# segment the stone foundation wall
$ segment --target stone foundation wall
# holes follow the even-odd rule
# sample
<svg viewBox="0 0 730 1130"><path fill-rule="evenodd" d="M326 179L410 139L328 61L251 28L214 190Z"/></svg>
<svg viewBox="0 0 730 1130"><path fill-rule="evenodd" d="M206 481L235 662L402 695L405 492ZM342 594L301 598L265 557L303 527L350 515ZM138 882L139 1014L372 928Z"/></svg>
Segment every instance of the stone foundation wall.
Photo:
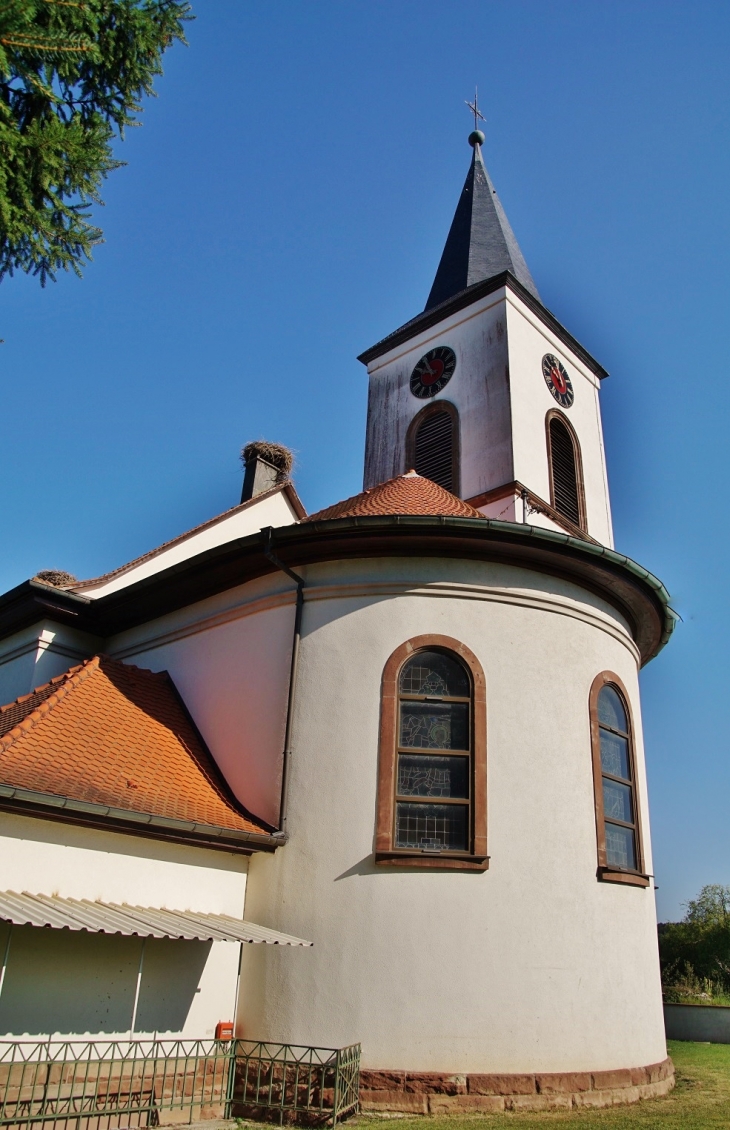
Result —
<svg viewBox="0 0 730 1130"><path fill-rule="evenodd" d="M360 1104L362 1112L374 1114L390 1113L435 1115L509 1111L525 1111L604 1107L631 1103L668 1094L674 1086L674 1069L671 1059L667 1057L663 1062L642 1067L593 1072L517 1074L448 1074L377 1070L362 1070L360 1076Z"/></svg>

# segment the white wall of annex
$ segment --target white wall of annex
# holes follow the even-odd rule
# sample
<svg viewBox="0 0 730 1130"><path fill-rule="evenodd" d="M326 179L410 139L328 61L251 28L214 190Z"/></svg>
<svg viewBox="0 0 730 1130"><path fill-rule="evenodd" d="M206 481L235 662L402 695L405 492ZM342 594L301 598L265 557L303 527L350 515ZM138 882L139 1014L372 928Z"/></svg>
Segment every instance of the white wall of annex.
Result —
<svg viewBox="0 0 730 1130"><path fill-rule="evenodd" d="M296 965L272 948L243 953L239 1031L248 1036L332 1047L362 1041L364 1066L425 1071L511 1072L596 1070L651 1064L665 1057L653 890L598 882L588 697L595 674L608 668L620 675L631 696L637 733L638 786L648 872L652 870L635 651L622 620L597 598L559 580L487 563L430 560L341 564L311 568L310 584L329 584L305 604L290 783L289 842L279 853L252 858L246 916L314 940ZM460 639L478 655L487 675L489 868L485 873L413 870L373 865L380 684L384 663L397 646L422 633L441 633Z"/></svg>
<svg viewBox="0 0 730 1130"><path fill-rule="evenodd" d="M105 832L6 813L0 815L0 889L137 905L226 914L242 919L248 857ZM0 1036L7 1038L65 1035L128 1036L143 939L13 926L6 973L0 994ZM239 946L231 943L182 942L169 939L147 940L135 1035L156 1030L170 1036L203 1037L213 1035L217 1021L232 1019L238 970ZM5 954L9 926L0 922L0 947Z"/></svg>
<svg viewBox="0 0 730 1130"><path fill-rule="evenodd" d="M99 649L100 641L89 635L50 621L41 621L2 641L0 648L0 705L5 705L41 686L94 654Z"/></svg>
<svg viewBox="0 0 730 1130"><path fill-rule="evenodd" d="M279 574L236 588L118 636L107 645L110 655L146 669L168 671L235 796L253 813L275 827L279 816L282 758L294 616L295 591L290 581Z"/></svg>
<svg viewBox="0 0 730 1130"><path fill-rule="evenodd" d="M126 587L144 578L187 560L214 547L252 534L267 526L278 527L296 522L297 517L283 490L274 494L260 499L240 510L236 510L198 531L193 531L187 536L183 536L168 547L161 549L152 556L118 575L107 580L101 579L97 585L82 588L84 595L95 599Z"/></svg>
<svg viewBox="0 0 730 1130"><path fill-rule="evenodd" d="M553 409L560 410L576 431L581 449L588 529L591 537L612 548L613 540L599 400L599 384L597 378L511 293L507 305L507 315L515 478L547 502L551 502L545 420L548 412ZM566 366L576 395L570 408L563 410L550 393L542 373L542 357L551 352ZM551 525L538 515L530 519L535 524Z"/></svg>
<svg viewBox="0 0 730 1130"><path fill-rule="evenodd" d="M511 458L505 300L503 290L447 319L372 363L369 368L369 396L364 485L365 489L412 469L406 466L406 435L411 421L426 405L443 400L451 402L458 409L460 426L461 472L460 496L466 499L513 479ZM420 400L410 392L410 378L413 368L425 353L441 344L454 349L457 359L455 373L440 394L429 400Z"/></svg>

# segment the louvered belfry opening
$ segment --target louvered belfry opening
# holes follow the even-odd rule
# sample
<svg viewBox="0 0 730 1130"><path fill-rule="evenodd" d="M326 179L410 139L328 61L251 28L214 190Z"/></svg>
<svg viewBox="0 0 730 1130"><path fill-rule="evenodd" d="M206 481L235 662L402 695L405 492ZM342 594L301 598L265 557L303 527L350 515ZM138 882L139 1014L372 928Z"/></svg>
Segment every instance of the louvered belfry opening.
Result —
<svg viewBox="0 0 730 1130"><path fill-rule="evenodd" d="M414 469L416 473L436 483L450 492L455 491L454 474L454 421L451 414L444 409L427 414L416 429L414 446Z"/></svg>
<svg viewBox="0 0 730 1130"><path fill-rule="evenodd" d="M549 426L551 466L552 470L553 504L556 510L577 525L581 526L581 513L575 448L573 439L567 426L557 415L550 419Z"/></svg>

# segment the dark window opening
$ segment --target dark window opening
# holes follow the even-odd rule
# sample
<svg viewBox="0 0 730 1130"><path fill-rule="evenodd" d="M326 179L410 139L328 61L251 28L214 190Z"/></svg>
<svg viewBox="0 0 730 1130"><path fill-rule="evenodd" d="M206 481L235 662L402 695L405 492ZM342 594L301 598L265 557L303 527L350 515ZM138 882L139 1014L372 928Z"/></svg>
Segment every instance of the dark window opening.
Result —
<svg viewBox="0 0 730 1130"><path fill-rule="evenodd" d="M414 445L414 469L416 473L436 483L450 492L455 491L454 474L454 420L449 412L443 410L428 414L417 428Z"/></svg>
<svg viewBox="0 0 730 1130"><path fill-rule="evenodd" d="M568 428L560 417L554 415L549 422L550 453L553 505L556 510L578 526L582 526L578 473L575 444Z"/></svg>

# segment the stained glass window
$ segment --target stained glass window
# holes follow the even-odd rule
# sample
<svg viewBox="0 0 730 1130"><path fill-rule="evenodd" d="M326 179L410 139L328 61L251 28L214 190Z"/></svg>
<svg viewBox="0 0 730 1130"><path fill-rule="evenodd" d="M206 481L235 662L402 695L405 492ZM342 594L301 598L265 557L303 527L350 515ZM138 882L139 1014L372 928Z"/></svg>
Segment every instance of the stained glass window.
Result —
<svg viewBox="0 0 730 1130"><path fill-rule="evenodd" d="M600 691L597 706L603 813L605 834L606 862L609 867L636 871L638 867L637 834L637 818L635 804L633 770L630 744L631 740L627 712L621 697L614 686L607 684Z"/></svg>
<svg viewBox="0 0 730 1130"><path fill-rule="evenodd" d="M398 758L397 765L394 843L395 848L427 852L468 852L470 846L472 775L471 751L472 705L470 676L460 661L449 653L434 650L419 652L405 664L399 676Z"/></svg>

